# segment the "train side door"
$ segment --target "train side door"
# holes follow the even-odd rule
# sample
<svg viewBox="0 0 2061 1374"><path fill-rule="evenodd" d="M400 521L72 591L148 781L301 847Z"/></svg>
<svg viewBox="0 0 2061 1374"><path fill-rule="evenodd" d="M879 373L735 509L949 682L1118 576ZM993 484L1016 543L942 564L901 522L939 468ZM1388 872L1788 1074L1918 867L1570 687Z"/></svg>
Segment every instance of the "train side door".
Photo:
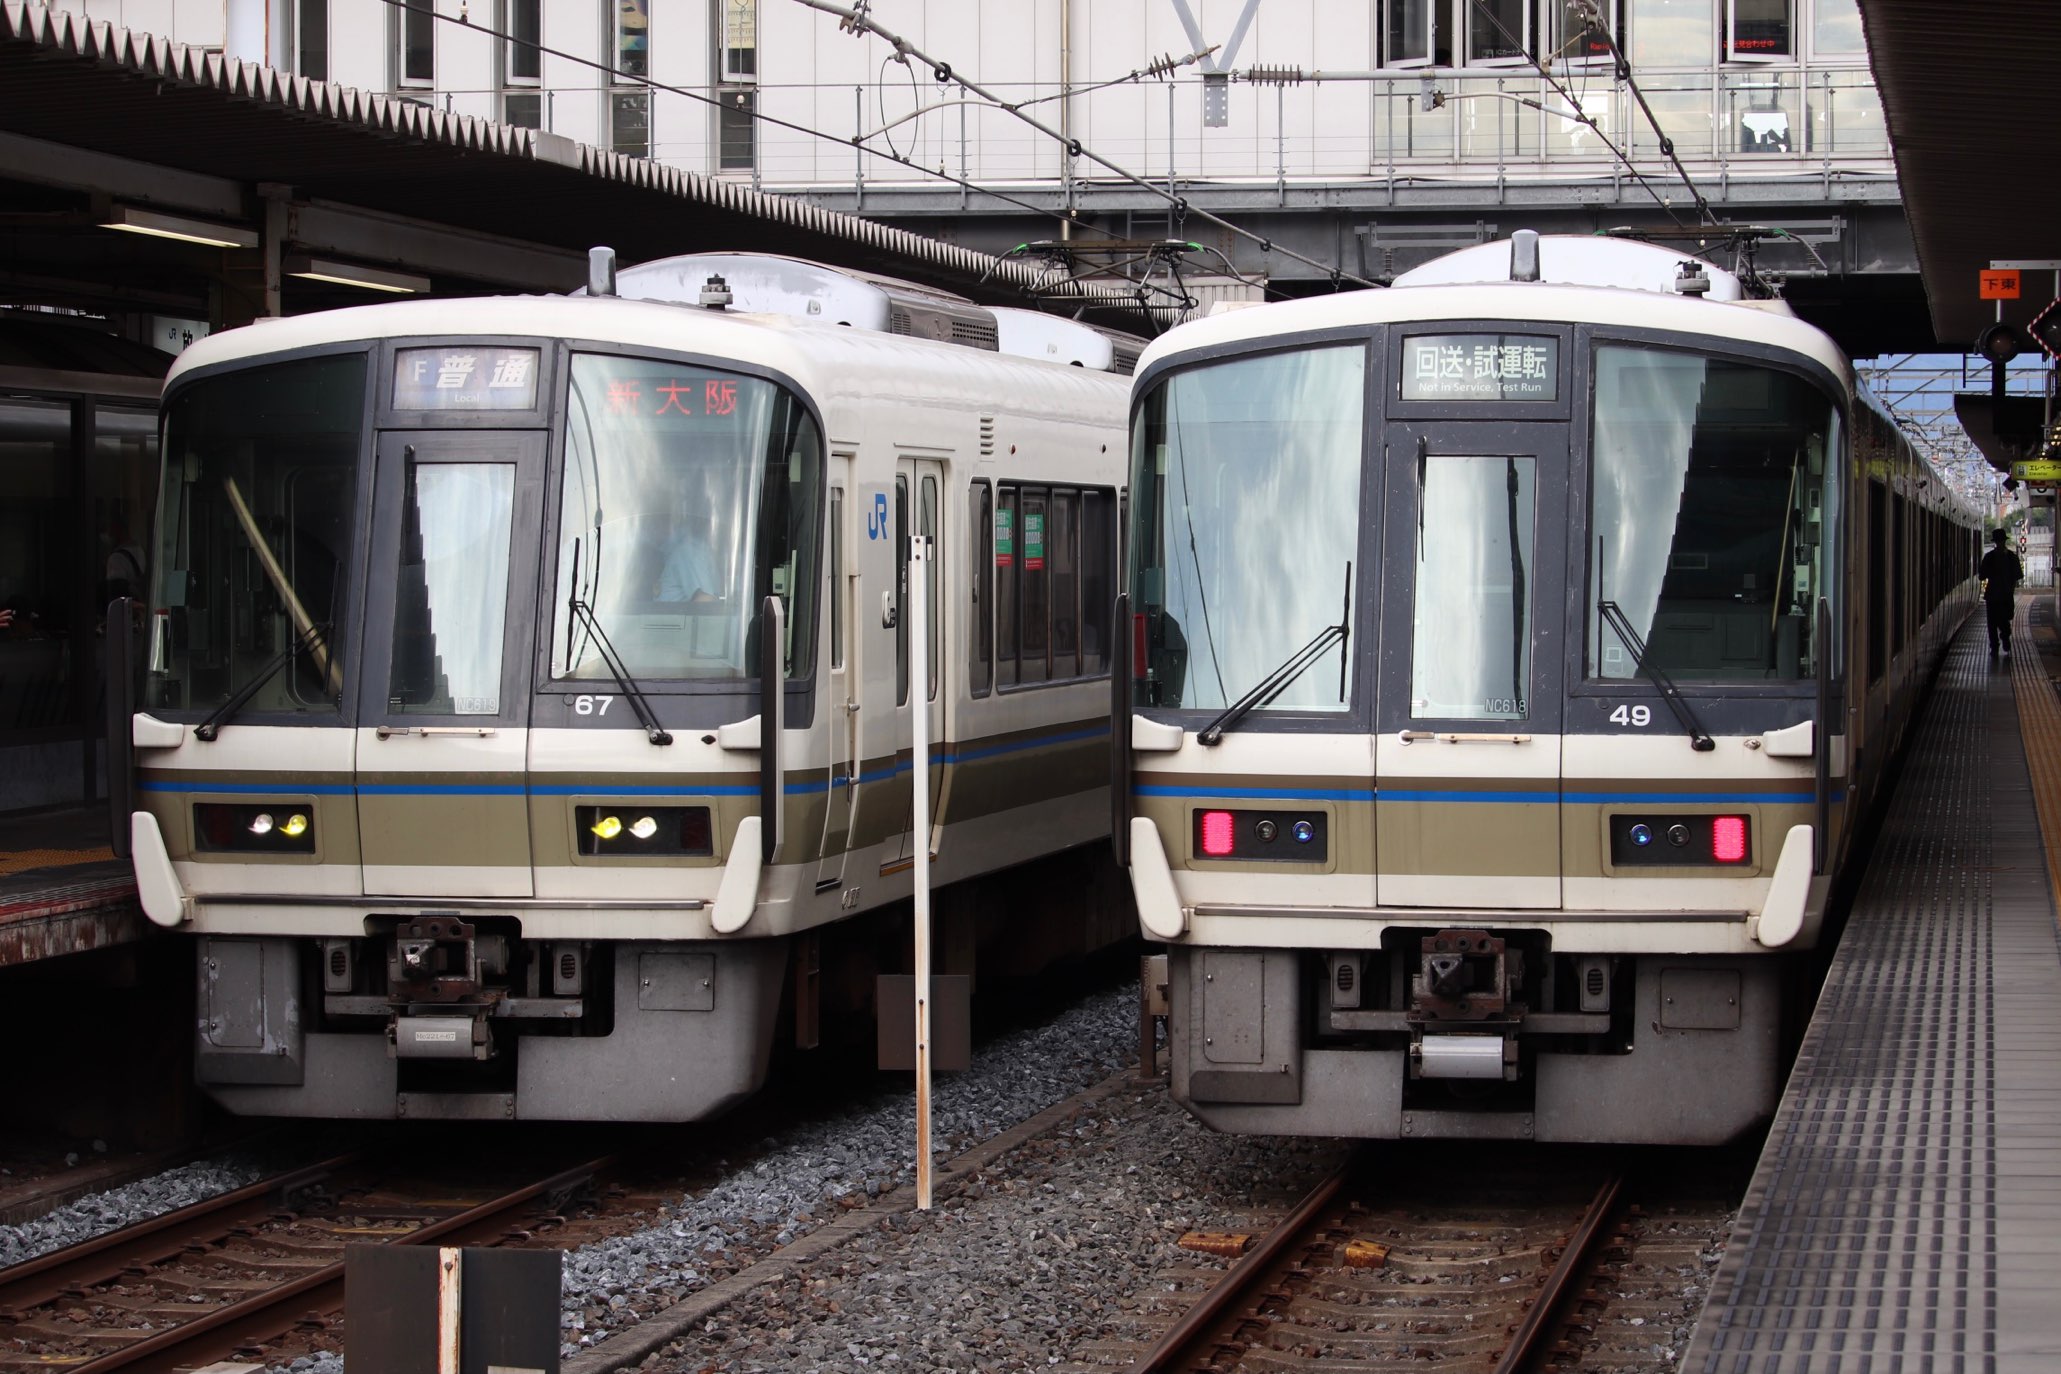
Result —
<svg viewBox="0 0 2061 1374"><path fill-rule="evenodd" d="M832 457L825 544L826 604L830 627L829 666L821 699L827 718L827 794L825 821L816 885L819 890L837 885L842 881L858 789L859 676L854 664L858 639L854 632L854 603L858 580L852 569L851 506L848 496L852 466L850 454L837 454Z"/></svg>
<svg viewBox="0 0 2061 1374"><path fill-rule="evenodd" d="M899 478L911 495L912 533L931 539L926 581L927 601L926 681L920 685L909 681L910 663L906 617L898 638L898 682L904 703L913 698L924 702L927 724L929 814L934 828L940 813L947 747L943 690L946 678L946 621L949 608L944 604L943 501L943 464L934 460L901 459ZM900 862L914 862L912 789L903 823L898 858ZM899 582L906 607L909 572L906 538L900 545L901 575ZM904 733L905 739L913 750L913 734ZM905 733L913 726L904 722Z"/></svg>
<svg viewBox="0 0 2061 1374"><path fill-rule="evenodd" d="M850 824L850 851L879 850L886 868L893 867L909 814L906 640L904 636L902 577L905 569L910 496L908 474L899 471L889 483L862 483L857 488L853 549L860 571L861 602L854 609L858 705L854 766L856 782ZM844 876L848 886L861 876L848 866Z"/></svg>
<svg viewBox="0 0 2061 1374"><path fill-rule="evenodd" d="M536 431L450 431L382 432L378 441L366 634L356 751L363 874L366 893L434 897L531 895L532 887L526 772L530 656L533 648L545 435Z"/></svg>
<svg viewBox="0 0 2061 1374"><path fill-rule="evenodd" d="M1380 673L1376 704L1377 902L1397 906L1553 908L1561 904L1561 751L1567 534L1568 445L1564 425L1393 419L1385 428L1385 544Z"/></svg>

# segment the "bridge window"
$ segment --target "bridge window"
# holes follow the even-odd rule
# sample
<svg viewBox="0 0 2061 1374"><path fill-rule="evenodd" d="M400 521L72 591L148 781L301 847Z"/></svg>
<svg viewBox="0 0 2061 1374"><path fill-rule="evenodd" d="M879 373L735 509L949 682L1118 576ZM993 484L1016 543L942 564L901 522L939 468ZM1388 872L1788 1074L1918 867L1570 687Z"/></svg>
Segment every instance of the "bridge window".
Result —
<svg viewBox="0 0 2061 1374"><path fill-rule="evenodd" d="M1792 61L1797 55L1794 28L1794 0L1726 0L1725 60L1733 62Z"/></svg>
<svg viewBox="0 0 2061 1374"><path fill-rule="evenodd" d="M435 18L432 0L405 0L398 13L396 61L396 86L427 86L434 84L435 74L434 56Z"/></svg>
<svg viewBox="0 0 2061 1374"><path fill-rule="evenodd" d="M613 151L626 156L647 157L651 155L651 100L649 87L640 79L649 76L649 0L611 0L614 17L611 49L617 88L609 93L610 134Z"/></svg>
<svg viewBox="0 0 2061 1374"><path fill-rule="evenodd" d="M756 165L755 114L758 67L756 45L757 0L723 0L720 10L719 63L717 75L717 166L719 170L752 171Z"/></svg>

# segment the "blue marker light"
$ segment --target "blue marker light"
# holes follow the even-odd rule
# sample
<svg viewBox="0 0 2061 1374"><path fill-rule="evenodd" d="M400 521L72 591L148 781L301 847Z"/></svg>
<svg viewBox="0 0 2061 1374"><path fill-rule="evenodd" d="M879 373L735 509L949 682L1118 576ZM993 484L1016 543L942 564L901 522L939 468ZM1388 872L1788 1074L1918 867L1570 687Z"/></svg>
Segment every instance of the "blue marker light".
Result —
<svg viewBox="0 0 2061 1374"><path fill-rule="evenodd" d="M1643 823L1632 825L1629 831L1629 837L1632 843L1639 847L1646 847L1652 843L1654 837L1651 828Z"/></svg>
<svg viewBox="0 0 2061 1374"><path fill-rule="evenodd" d="M1314 826L1308 820L1301 820L1294 823L1291 834L1297 843L1306 844L1311 842L1314 837Z"/></svg>

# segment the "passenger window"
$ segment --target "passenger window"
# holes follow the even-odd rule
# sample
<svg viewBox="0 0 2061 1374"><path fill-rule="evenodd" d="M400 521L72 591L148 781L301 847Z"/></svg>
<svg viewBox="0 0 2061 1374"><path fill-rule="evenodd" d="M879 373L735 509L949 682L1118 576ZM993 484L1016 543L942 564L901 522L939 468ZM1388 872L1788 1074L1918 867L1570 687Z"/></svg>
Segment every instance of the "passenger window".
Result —
<svg viewBox="0 0 2061 1374"><path fill-rule="evenodd" d="M1019 667L1019 572L1016 556L1020 492L1014 487L1003 487L999 492L994 539L996 590L995 613L998 686L1014 685L1021 681Z"/></svg>
<svg viewBox="0 0 2061 1374"><path fill-rule="evenodd" d="M994 585L994 535L991 484L976 481L970 488L969 542L971 567L968 644L971 694L976 697L988 695L993 683Z"/></svg>
<svg viewBox="0 0 2061 1374"><path fill-rule="evenodd" d="M1051 589L1048 540L1049 497L1044 490L1025 489L1022 494L1021 534L1020 647L1019 680L1025 684L1049 680L1050 610Z"/></svg>
<svg viewBox="0 0 2061 1374"><path fill-rule="evenodd" d="M1092 676L1107 672L1110 643L1109 617L1113 602L1113 577L1112 501L1108 492L1089 491L1082 493L1080 547L1081 591L1081 656L1083 673Z"/></svg>
<svg viewBox="0 0 2061 1374"><path fill-rule="evenodd" d="M1078 493L1054 490L1051 497L1051 524L1048 559L1051 591L1052 674L1055 679L1075 677L1080 673L1079 650Z"/></svg>

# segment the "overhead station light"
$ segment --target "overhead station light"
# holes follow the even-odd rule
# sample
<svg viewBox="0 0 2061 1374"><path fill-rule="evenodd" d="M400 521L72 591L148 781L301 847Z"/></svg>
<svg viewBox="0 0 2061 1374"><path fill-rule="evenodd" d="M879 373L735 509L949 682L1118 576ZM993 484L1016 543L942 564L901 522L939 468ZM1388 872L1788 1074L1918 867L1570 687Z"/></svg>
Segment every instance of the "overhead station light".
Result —
<svg viewBox="0 0 2061 1374"><path fill-rule="evenodd" d="M394 294L424 294L431 289L431 281L425 277L331 259L297 255L286 257L281 268L288 276Z"/></svg>
<svg viewBox="0 0 2061 1374"><path fill-rule="evenodd" d="M130 206L115 205L102 222L102 227L150 236L225 248L255 248L260 241L256 231L235 226L171 215Z"/></svg>

